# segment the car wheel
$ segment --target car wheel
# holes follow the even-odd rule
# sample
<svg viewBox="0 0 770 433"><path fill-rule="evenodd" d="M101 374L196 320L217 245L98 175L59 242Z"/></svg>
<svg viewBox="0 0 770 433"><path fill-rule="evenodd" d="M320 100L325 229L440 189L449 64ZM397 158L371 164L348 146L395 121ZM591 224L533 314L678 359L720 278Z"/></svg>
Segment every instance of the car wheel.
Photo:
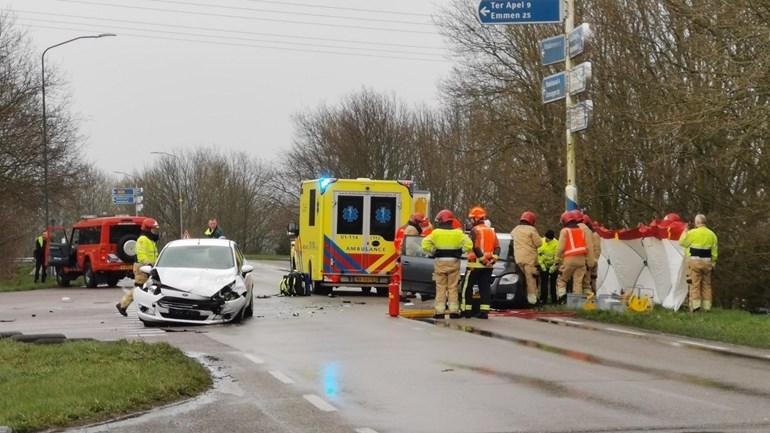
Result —
<svg viewBox="0 0 770 433"><path fill-rule="evenodd" d="M61 267L57 267L55 272L55 276L57 284L60 287L69 287L70 285L70 281L64 273L63 269Z"/></svg>
<svg viewBox="0 0 770 433"><path fill-rule="evenodd" d="M93 288L97 287L96 277L92 269L90 262L86 262L84 269L84 280L85 286L89 288Z"/></svg>
<svg viewBox="0 0 770 433"><path fill-rule="evenodd" d="M389 291L388 287L377 287L376 290L378 296L387 296L389 292Z"/></svg>
<svg viewBox="0 0 770 433"><path fill-rule="evenodd" d="M253 307L254 299L252 294L251 299L249 305L246 307L245 312L245 317L253 317L254 311Z"/></svg>
<svg viewBox="0 0 770 433"><path fill-rule="evenodd" d="M107 279L107 283L109 287L117 287L119 279L119 278L114 277L110 277Z"/></svg>
<svg viewBox="0 0 770 433"><path fill-rule="evenodd" d="M119 239L117 246L117 254L120 259L127 263L134 263L136 260L136 241L138 237L136 234L127 234Z"/></svg>

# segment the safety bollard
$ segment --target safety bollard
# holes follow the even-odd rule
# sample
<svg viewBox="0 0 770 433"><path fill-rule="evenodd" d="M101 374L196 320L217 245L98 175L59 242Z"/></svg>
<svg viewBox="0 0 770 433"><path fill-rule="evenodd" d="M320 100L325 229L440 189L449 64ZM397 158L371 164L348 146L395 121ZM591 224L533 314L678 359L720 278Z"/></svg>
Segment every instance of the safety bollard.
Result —
<svg viewBox="0 0 770 433"><path fill-rule="evenodd" d="M391 276L388 293L389 293L389 315L392 317L399 317L400 301L400 291L399 276L397 272L394 272Z"/></svg>

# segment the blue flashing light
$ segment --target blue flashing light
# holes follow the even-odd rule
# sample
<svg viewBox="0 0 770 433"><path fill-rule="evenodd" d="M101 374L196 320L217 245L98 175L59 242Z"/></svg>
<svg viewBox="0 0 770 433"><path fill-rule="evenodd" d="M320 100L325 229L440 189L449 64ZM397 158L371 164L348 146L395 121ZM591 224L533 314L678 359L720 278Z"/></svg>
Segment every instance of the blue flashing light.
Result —
<svg viewBox="0 0 770 433"><path fill-rule="evenodd" d="M323 194L333 182L337 181L336 180L335 178L320 178L319 183L320 193Z"/></svg>

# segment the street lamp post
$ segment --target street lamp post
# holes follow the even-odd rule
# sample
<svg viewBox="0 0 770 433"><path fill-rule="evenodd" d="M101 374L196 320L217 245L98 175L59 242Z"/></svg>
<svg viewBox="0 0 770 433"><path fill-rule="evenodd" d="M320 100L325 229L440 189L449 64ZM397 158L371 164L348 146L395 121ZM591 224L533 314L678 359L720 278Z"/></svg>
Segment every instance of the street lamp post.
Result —
<svg viewBox="0 0 770 433"><path fill-rule="evenodd" d="M168 156L174 158L179 166L178 169L178 189L179 195L178 199L179 207L180 237L180 239L184 238L183 215L183 210L182 183L182 174L181 159L178 155L167 152L159 151L152 151L151 154L163 155Z"/></svg>
<svg viewBox="0 0 770 433"><path fill-rule="evenodd" d="M48 160L47 137L46 97L45 94L45 56L48 51L54 48L82 39L95 39L105 37L117 36L112 33L103 33L96 35L91 35L79 36L53 45L46 48L41 55L41 78L42 100L42 121L43 125L42 141L44 177L43 183L45 216L44 226L47 230L49 223L49 208L48 185Z"/></svg>

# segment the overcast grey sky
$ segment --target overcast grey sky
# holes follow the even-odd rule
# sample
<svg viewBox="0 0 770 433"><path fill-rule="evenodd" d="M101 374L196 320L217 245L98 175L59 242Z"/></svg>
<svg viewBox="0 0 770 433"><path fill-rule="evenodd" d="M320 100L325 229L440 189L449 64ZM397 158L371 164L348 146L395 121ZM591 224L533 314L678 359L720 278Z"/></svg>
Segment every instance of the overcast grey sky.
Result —
<svg viewBox="0 0 770 433"><path fill-rule="evenodd" d="M293 136L291 114L326 103L335 103L343 96L365 87L394 94L411 104L437 104L437 83L447 76L451 67L446 46L430 16L441 13L450 0L284 0L0 0L3 9L14 12L18 24L27 29L39 54L46 47L76 36L106 32L117 33L118 37L77 41L51 50L46 56L46 65L54 65L67 84L74 113L81 118L80 129L85 138L85 155L107 172L139 170L157 157L151 151L170 151L210 145L225 150L242 150L269 160L289 148Z"/></svg>

